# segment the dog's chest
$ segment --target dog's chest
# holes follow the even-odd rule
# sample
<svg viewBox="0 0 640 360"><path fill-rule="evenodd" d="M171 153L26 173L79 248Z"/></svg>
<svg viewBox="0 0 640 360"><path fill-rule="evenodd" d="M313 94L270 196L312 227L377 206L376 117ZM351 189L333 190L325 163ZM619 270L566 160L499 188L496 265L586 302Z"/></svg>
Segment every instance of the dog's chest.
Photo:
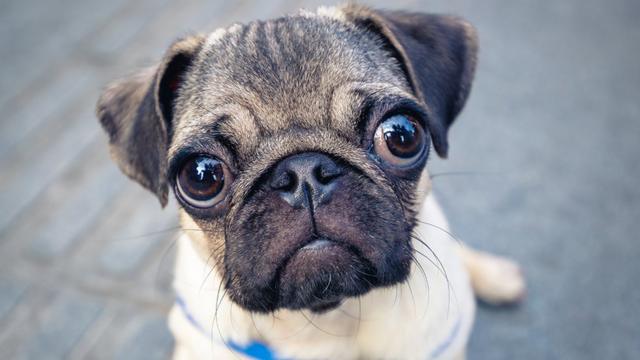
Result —
<svg viewBox="0 0 640 360"><path fill-rule="evenodd" d="M184 236L179 241L175 286L181 303L174 308L170 320L178 348L184 345L195 358L223 358L230 355L229 345L238 353L249 344L261 344L277 358L297 359L317 358L451 358L464 350L473 320L474 304L466 273L455 252L456 244L447 233L437 228L448 229L446 221L433 197L428 196L419 216L432 225L419 225L415 232L430 246L431 250L416 242L416 260L409 279L404 284L372 291L364 296L347 300L339 308L320 315L305 311L280 311L272 315L250 314L232 303L218 287L219 281L195 252L188 237Z"/></svg>

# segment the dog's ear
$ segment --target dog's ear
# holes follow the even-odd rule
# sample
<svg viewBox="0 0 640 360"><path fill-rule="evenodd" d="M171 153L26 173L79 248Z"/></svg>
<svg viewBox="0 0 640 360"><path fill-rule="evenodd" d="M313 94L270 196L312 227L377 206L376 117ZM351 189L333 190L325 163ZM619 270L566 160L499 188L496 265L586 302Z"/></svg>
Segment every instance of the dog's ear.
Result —
<svg viewBox="0 0 640 360"><path fill-rule="evenodd" d="M160 64L109 86L104 90L97 104L97 115L104 129L108 134L111 153L113 158L123 172L152 192L156 194L163 207L167 202L168 189L167 180L167 149L172 126L175 99L184 78L185 74L203 43L204 37L192 36L175 42L169 49Z"/></svg>
<svg viewBox="0 0 640 360"><path fill-rule="evenodd" d="M415 94L430 110L429 128L436 151L442 157L446 157L448 151L447 130L462 109L468 96L475 70L477 51L477 38L475 30L469 23L457 17L441 15L392 11L379 11L356 5L347 5L342 9L348 20L381 36L386 47L399 62L409 81Z"/></svg>

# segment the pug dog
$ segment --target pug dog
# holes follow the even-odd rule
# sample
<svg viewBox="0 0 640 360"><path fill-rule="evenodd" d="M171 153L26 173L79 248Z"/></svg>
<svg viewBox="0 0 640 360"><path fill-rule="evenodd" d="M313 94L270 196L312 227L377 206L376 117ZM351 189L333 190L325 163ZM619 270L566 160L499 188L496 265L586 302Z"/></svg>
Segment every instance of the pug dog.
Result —
<svg viewBox="0 0 640 360"><path fill-rule="evenodd" d="M526 286L516 263L468 248L454 238L433 193L425 164L433 153L446 158L448 149L447 132L464 105L470 91L476 65L477 41L475 29L463 19L444 15L376 10L353 4L236 25L209 34L188 36L175 42L158 65L109 86L98 100L97 115L108 135L112 157L124 173L155 194L164 207L171 187L180 207L182 234L178 242L175 276L176 302L169 315L169 326L175 338L174 359L462 359L474 318L474 292L487 303L509 303L521 300Z"/></svg>

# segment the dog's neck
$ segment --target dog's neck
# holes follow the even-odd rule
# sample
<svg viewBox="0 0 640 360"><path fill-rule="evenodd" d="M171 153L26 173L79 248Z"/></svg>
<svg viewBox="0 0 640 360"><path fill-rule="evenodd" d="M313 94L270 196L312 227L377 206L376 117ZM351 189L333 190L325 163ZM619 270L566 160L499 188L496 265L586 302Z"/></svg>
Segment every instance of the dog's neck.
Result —
<svg viewBox="0 0 640 360"><path fill-rule="evenodd" d="M347 299L337 308L318 315L309 311L281 310L269 315L251 313L234 304L226 295L217 272L199 254L199 243L186 233L179 241L175 279L175 286L182 314L211 346L220 345L225 352L225 343L245 344L257 340L267 344L285 358L313 358L340 357L351 358L406 354L412 357L421 354L433 355L457 347L456 337L466 338L472 319L464 316L473 312L472 305L458 300L472 298L461 293L469 286L456 286L468 280L456 256L452 253L457 245L448 232L448 225L432 195L426 197L418 216L419 220L415 233L423 242L414 239L415 261L409 278L406 282L387 288L376 289L361 297ZM400 336L404 341L396 341Z"/></svg>

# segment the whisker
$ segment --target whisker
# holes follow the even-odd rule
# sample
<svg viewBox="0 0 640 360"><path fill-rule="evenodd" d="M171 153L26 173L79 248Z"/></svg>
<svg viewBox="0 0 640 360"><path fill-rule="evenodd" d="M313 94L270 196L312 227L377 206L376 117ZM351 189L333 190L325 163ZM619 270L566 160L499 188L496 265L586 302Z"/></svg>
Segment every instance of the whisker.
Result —
<svg viewBox="0 0 640 360"><path fill-rule="evenodd" d="M254 314L253 312L250 312L250 316L252 323L253 326L256 332L261 339L266 339L266 338L258 328L255 321Z"/></svg>
<svg viewBox="0 0 640 360"><path fill-rule="evenodd" d="M446 278L448 283L448 276L446 272L446 270L443 264L437 255L429 245L415 234L411 233L410 236L421 244L434 256L438 264L437 265L430 260L430 258L418 250L414 249L417 253L423 256L433 264L436 268L440 270L441 274Z"/></svg>
<svg viewBox="0 0 640 360"><path fill-rule="evenodd" d="M215 268L213 265L210 270L207 273L203 279L200 286L199 291L200 292L201 292L210 275L214 272ZM214 255L212 254L210 257L211 257ZM209 261L208 259L207 262Z"/></svg>
<svg viewBox="0 0 640 360"><path fill-rule="evenodd" d="M229 321L232 331L236 329L235 328L233 320L233 306L229 306Z"/></svg>
<svg viewBox="0 0 640 360"><path fill-rule="evenodd" d="M425 225L430 226L443 232L449 236L454 240L459 243L462 243L462 241L452 233L446 229L440 226L427 222L417 219L415 220L420 223Z"/></svg>
<svg viewBox="0 0 640 360"><path fill-rule="evenodd" d="M430 302L430 293L431 295L430 289L430 285L424 269L420 263L415 256L412 255L412 260L416 265L421 272L426 285L425 288L427 291L427 303L423 314L423 318L426 316Z"/></svg>
<svg viewBox="0 0 640 360"><path fill-rule="evenodd" d="M429 257L418 249L414 249L414 251L418 254L422 256L436 268L442 275L446 277L446 275L439 265L435 262Z"/></svg>
<svg viewBox="0 0 640 360"><path fill-rule="evenodd" d="M440 266L436 266L432 261L430 261L440 272L444 277L447 284L448 292L448 300L447 310L448 314L451 300L452 287L447 273L445 268L443 264L437 255L429 245L415 234L411 234L411 237L423 245L435 258L439 265ZM429 260L429 257L419 252L418 253L422 255Z"/></svg>
<svg viewBox="0 0 640 360"><path fill-rule="evenodd" d="M157 235L160 235L168 232L180 230L180 226L176 226L168 228L138 235L128 236L120 238L118 238L110 240L112 242L118 242L136 240L140 239Z"/></svg>
<svg viewBox="0 0 640 360"><path fill-rule="evenodd" d="M168 246L164 249L156 270L156 273L154 278L154 282L156 286L160 285L160 271L162 268L166 260L168 255L171 251L176 245L180 234L174 234L170 241L169 242Z"/></svg>
<svg viewBox="0 0 640 360"><path fill-rule="evenodd" d="M227 291L226 286L219 301L218 300L218 295L216 295L216 306L214 314L213 322L211 328L211 345L214 346L214 342L213 333L214 335L213 328L215 323L220 340L233 356L238 359L242 359L229 344L222 333L218 319L218 314L219 308L224 300ZM222 283L223 279L222 278L218 290L218 294L221 286L222 288Z"/></svg>
<svg viewBox="0 0 640 360"><path fill-rule="evenodd" d="M478 171L444 171L446 172L442 172L430 174L430 179L432 179L444 176L462 176L469 175L474 176L499 175L503 174L502 172L498 172Z"/></svg>
<svg viewBox="0 0 640 360"><path fill-rule="evenodd" d="M357 316L352 314L347 311L343 309L337 308L339 309L335 309L340 312L345 316L352 319L357 319Z"/></svg>
<svg viewBox="0 0 640 360"><path fill-rule="evenodd" d="M457 300L457 296L449 280L449 276L447 275L447 271L444 266L444 265L438 256L429 245L417 236L418 235L413 234L410 236L419 242L426 247L429 251L436 259L439 265L438 269L441 269L441 273L444 277L447 283L448 293L449 299L447 305L447 316L449 313L451 301L451 295L453 292L453 297Z"/></svg>
<svg viewBox="0 0 640 360"><path fill-rule="evenodd" d="M311 324L307 321L301 328L293 332L294 333L281 337L273 339L279 341L284 340L292 338L298 335ZM282 320L276 316L275 315L272 311L271 316L272 314L272 319L274 319L272 322L272 327L276 326L275 325L275 319L280 320Z"/></svg>
<svg viewBox="0 0 640 360"><path fill-rule="evenodd" d="M198 232L196 231L207 233L212 231L199 229L195 229L183 228L179 225L171 227L165 229L159 230L154 231L142 234L130 236L126 236L121 238L116 238L109 240L112 242L116 242L129 241L136 240L163 234L168 232L177 231L177 232L182 231L188 232L189 231L193 231Z"/></svg>
<svg viewBox="0 0 640 360"><path fill-rule="evenodd" d="M214 314L214 318L217 319L217 317L218 309L222 302L227 291L226 286L223 286L224 278L225 277L221 277L217 290L216 295L216 308ZM222 295L222 298L220 298L220 290L222 289L224 288Z"/></svg>
<svg viewBox="0 0 640 360"><path fill-rule="evenodd" d="M215 233L215 231L211 230L206 230L198 228L193 229L189 228L183 228L180 230L187 232L194 232L211 233Z"/></svg>
<svg viewBox="0 0 640 360"><path fill-rule="evenodd" d="M214 257L216 252L220 249L225 246L224 241L223 243L217 246L216 248L212 249L210 256L208 257L203 269L203 272L206 271L206 266L208 266L210 260ZM201 292L204 285L210 276L214 271L216 269L214 263L211 267L211 268L207 274L204 277L200 286L200 290Z"/></svg>
<svg viewBox="0 0 640 360"><path fill-rule="evenodd" d="M400 285L401 284L398 284L394 286L395 292L394 301L392 305L392 307L395 307L397 303L398 299L398 289Z"/></svg>
<svg viewBox="0 0 640 360"><path fill-rule="evenodd" d="M417 308L416 302L415 301L415 297L411 286L410 281L409 282L408 279L404 282L406 283L409 290L412 298L412 302L414 307L414 314L416 314Z"/></svg>
<svg viewBox="0 0 640 360"><path fill-rule="evenodd" d="M336 334L329 332L321 328L317 325L305 314L303 310L300 311L300 312L303 317L315 328L320 331L328 335L336 337L350 337L350 335L346 334L347 335Z"/></svg>
<svg viewBox="0 0 640 360"><path fill-rule="evenodd" d="M355 340L355 337L357 337L359 333L361 325L362 319L361 299L361 298L362 297L358 296L358 323L356 329L354 340Z"/></svg>
<svg viewBox="0 0 640 360"><path fill-rule="evenodd" d="M321 294L327 293L326 292L329 288L331 284L332 279L331 272L329 272L329 280L326 286L323 290Z"/></svg>

